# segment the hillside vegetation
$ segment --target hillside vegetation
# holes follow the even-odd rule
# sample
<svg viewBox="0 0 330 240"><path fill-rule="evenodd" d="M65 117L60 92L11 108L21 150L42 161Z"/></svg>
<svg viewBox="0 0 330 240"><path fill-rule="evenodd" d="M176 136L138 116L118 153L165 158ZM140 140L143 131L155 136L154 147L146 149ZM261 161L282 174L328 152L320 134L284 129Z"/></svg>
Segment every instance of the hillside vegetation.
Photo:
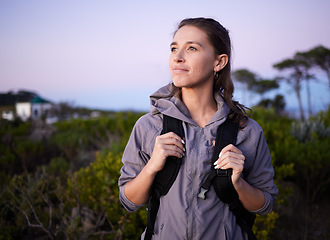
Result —
<svg viewBox="0 0 330 240"><path fill-rule="evenodd" d="M39 138L35 136L36 127L34 123L17 121L11 122L2 120L0 127L0 190L0 239L138 239L146 224L146 212L144 208L135 213L126 212L119 202L117 181L120 174L121 156L136 121L143 113L118 112L111 115L88 119L75 119L59 122L51 126L41 124L37 127L48 133ZM262 108L255 108L252 116L263 128L271 153L275 170L275 181L280 191L274 211L266 216L258 216L254 228L259 239L330 239L329 201L330 197L330 107L326 112L322 112L303 122L279 115L276 111Z"/></svg>

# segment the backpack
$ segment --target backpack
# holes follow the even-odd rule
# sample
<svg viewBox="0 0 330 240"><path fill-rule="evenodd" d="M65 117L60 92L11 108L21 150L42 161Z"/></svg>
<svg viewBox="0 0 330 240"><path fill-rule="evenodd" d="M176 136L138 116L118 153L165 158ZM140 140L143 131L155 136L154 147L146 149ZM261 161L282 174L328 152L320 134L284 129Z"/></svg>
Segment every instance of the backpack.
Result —
<svg viewBox="0 0 330 240"><path fill-rule="evenodd" d="M218 158L220 151L229 144L235 144L239 127L237 123L228 118L225 122L218 127L217 132L214 151L212 157L212 163L210 167L210 172L205 182L202 184L200 193L198 195L199 198L204 199L206 198L206 194L212 184L217 195L221 201L228 204L230 209L236 217L236 222L248 235L248 240L257 240L252 230L255 218L255 215L245 209L239 200L238 195L231 181L232 169L214 169L213 164ZM182 159L170 155L167 159L163 169L156 174L151 190L151 196L149 200L149 204L147 209L148 215L148 222L144 240L151 240L154 230L154 226L160 202L160 197L167 194L175 180L180 169ZM163 129L161 133L173 132L182 138L184 137L184 131L182 125L182 121L163 114Z"/></svg>

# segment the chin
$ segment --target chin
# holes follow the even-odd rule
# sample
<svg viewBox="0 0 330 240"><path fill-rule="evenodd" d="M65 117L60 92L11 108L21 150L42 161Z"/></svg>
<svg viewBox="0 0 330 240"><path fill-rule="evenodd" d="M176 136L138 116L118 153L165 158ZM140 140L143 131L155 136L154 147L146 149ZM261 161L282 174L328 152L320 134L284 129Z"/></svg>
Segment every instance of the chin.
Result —
<svg viewBox="0 0 330 240"><path fill-rule="evenodd" d="M174 86L179 87L177 88L188 87L186 86L190 85L188 81L185 79L172 78L172 79Z"/></svg>
<svg viewBox="0 0 330 240"><path fill-rule="evenodd" d="M182 88L182 84L176 83L178 82L173 81L173 85L178 88Z"/></svg>

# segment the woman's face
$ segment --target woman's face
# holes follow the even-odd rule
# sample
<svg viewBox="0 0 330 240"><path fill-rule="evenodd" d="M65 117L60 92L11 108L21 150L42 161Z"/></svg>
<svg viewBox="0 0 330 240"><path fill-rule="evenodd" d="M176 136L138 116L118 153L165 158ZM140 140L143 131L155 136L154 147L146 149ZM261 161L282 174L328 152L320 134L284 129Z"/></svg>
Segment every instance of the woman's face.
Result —
<svg viewBox="0 0 330 240"><path fill-rule="evenodd" d="M219 64L222 55L216 56L213 47L208 40L206 33L196 27L187 25L180 28L174 36L171 46L171 52L169 60L170 71L173 82L176 87L192 88L201 86L207 83L213 85L214 71L220 71Z"/></svg>

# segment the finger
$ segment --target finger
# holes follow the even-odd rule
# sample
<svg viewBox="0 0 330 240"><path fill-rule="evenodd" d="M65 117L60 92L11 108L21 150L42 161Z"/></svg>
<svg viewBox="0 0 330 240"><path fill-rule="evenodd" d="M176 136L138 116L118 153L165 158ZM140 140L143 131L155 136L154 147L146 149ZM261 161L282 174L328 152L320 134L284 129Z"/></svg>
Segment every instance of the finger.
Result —
<svg viewBox="0 0 330 240"><path fill-rule="evenodd" d="M239 171L243 170L244 166L244 162L243 161L241 162L235 162L231 161L233 162L222 162L214 166L215 169L226 169L233 168L235 170Z"/></svg>
<svg viewBox="0 0 330 240"><path fill-rule="evenodd" d="M241 150L238 149L238 148L231 144L228 145L222 149L219 155L219 157L217 161L213 164L215 165L219 164L219 162L223 159L227 157L232 157L245 160L245 156L243 155Z"/></svg>
<svg viewBox="0 0 330 240"><path fill-rule="evenodd" d="M175 150L167 150L166 154L167 156L166 157L174 156L175 157L182 158L183 157L183 153Z"/></svg>
<svg viewBox="0 0 330 240"><path fill-rule="evenodd" d="M179 153L181 155L183 155L184 151L183 148L179 147L178 146L173 144L168 144L170 145L165 145L163 146L165 151L175 151Z"/></svg>
<svg viewBox="0 0 330 240"><path fill-rule="evenodd" d="M242 151L236 147L232 144L230 144L228 145L221 150L222 155L223 154L229 151L229 152L233 152L237 153L242 154Z"/></svg>
<svg viewBox="0 0 330 240"><path fill-rule="evenodd" d="M162 135L160 135L161 137L168 138L172 138L177 140L181 142L182 139L176 134L173 132L170 132L166 133Z"/></svg>
<svg viewBox="0 0 330 240"><path fill-rule="evenodd" d="M171 132L164 134L160 136L157 137L162 137L159 139L163 142L161 143L168 144L174 144L181 148L184 148L185 141L182 139L176 134L172 132Z"/></svg>
<svg viewBox="0 0 330 240"><path fill-rule="evenodd" d="M231 152L227 152L224 154L220 154L220 156L216 162L214 164L215 166L222 167L229 163L230 162L238 163L239 164L243 164L244 166L245 157L244 155Z"/></svg>
<svg viewBox="0 0 330 240"><path fill-rule="evenodd" d="M222 154L221 155L221 159L232 158L236 159L245 160L245 156L241 153L234 152L228 151Z"/></svg>
<svg viewBox="0 0 330 240"><path fill-rule="evenodd" d="M217 165L216 164L215 169L227 169L231 168L235 171L241 172L242 170L243 172L244 165L244 161L242 160L236 159L232 159L229 161L223 161Z"/></svg>
<svg viewBox="0 0 330 240"><path fill-rule="evenodd" d="M173 156L181 158L183 155L183 150L181 149L175 145L169 145L164 144L160 145L154 150L153 155L156 156L161 157L159 158L165 159L170 156Z"/></svg>
<svg viewBox="0 0 330 240"><path fill-rule="evenodd" d="M218 165L219 164L225 160L227 159L227 161L231 159L236 160L234 159L241 160L245 161L245 156L242 154L241 154L234 152L233 152L228 151L224 153L220 152L219 157L217 160L218 161L215 161L214 165Z"/></svg>

